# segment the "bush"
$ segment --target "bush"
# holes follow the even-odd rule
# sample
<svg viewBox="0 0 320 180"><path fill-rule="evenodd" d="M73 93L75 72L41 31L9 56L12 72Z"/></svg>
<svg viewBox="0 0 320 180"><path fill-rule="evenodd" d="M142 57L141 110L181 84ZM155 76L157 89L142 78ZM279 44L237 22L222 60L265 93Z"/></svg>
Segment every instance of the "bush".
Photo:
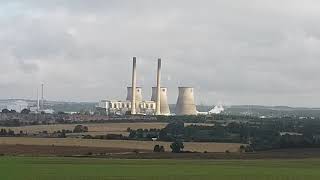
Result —
<svg viewBox="0 0 320 180"><path fill-rule="evenodd" d="M165 150L164 146L160 146L160 152L165 152Z"/></svg>
<svg viewBox="0 0 320 180"><path fill-rule="evenodd" d="M6 109L2 109L2 113L10 113L10 110Z"/></svg>
<svg viewBox="0 0 320 180"><path fill-rule="evenodd" d="M82 125L79 125L75 126L75 127L73 131L73 133L79 133L88 132L88 127Z"/></svg>
<svg viewBox="0 0 320 180"><path fill-rule="evenodd" d="M177 141L173 142L170 146L170 148L171 148L173 153L180 153L182 150L183 148L184 150L184 146L183 142L179 141Z"/></svg>
<svg viewBox="0 0 320 180"><path fill-rule="evenodd" d="M160 146L159 145L155 145L154 148L153 152L160 152Z"/></svg>
<svg viewBox="0 0 320 180"><path fill-rule="evenodd" d="M155 145L153 153L154 152L165 152L165 150L164 146L156 145Z"/></svg>
<svg viewBox="0 0 320 180"><path fill-rule="evenodd" d="M23 109L21 112L21 114L29 114L31 111L28 109Z"/></svg>

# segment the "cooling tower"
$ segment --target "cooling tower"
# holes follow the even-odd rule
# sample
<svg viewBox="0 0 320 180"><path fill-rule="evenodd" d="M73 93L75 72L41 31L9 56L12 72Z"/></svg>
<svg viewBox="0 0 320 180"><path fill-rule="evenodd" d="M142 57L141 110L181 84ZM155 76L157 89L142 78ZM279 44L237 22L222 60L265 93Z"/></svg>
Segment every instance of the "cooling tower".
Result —
<svg viewBox="0 0 320 180"><path fill-rule="evenodd" d="M170 109L168 104L167 95L167 88L163 87L161 87L160 90L160 109L161 115L170 115ZM157 94L158 90L157 87L152 87L152 94L151 101L152 101L156 102L157 98Z"/></svg>
<svg viewBox="0 0 320 180"><path fill-rule="evenodd" d="M137 103L142 101L142 88L140 87L136 87L135 97L136 105ZM132 96L133 98L132 94L133 90L132 92L132 87L127 87L127 96L126 100L128 101L132 101Z"/></svg>
<svg viewBox="0 0 320 180"><path fill-rule="evenodd" d="M197 113L196 107L194 99L194 89L191 87L179 87L179 94L176 106L176 114L179 115L196 115Z"/></svg>

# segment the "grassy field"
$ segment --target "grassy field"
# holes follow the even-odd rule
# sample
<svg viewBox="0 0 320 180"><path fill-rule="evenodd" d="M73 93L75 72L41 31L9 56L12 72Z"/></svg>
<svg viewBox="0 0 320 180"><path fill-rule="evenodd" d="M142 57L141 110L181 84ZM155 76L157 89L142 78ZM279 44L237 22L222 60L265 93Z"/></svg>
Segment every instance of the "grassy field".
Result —
<svg viewBox="0 0 320 180"><path fill-rule="evenodd" d="M320 160L315 159L301 160L261 160L239 161L215 161L203 160L199 161L191 160L117 160L95 159L56 158L4 157L0 157L0 179L3 180L88 180L127 179L148 180L156 179L177 180L211 180L215 179L220 180L316 180L320 179Z"/></svg>

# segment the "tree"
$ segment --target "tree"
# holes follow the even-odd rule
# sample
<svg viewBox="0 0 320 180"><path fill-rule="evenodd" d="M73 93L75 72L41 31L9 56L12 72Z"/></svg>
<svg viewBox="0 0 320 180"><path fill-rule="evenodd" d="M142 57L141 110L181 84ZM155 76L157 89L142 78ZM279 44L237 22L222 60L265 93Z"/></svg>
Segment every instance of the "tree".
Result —
<svg viewBox="0 0 320 180"><path fill-rule="evenodd" d="M0 134L0 136L6 136L7 134L7 133L6 129L1 129Z"/></svg>
<svg viewBox="0 0 320 180"><path fill-rule="evenodd" d="M165 152L165 150L164 146L160 146L160 150L159 148L160 152Z"/></svg>
<svg viewBox="0 0 320 180"><path fill-rule="evenodd" d="M155 145L154 148L153 152L160 152L160 146L159 145Z"/></svg>
<svg viewBox="0 0 320 180"><path fill-rule="evenodd" d="M76 125L73 131L73 133L79 133L88 132L88 127L86 126L81 125L77 125L77 127Z"/></svg>
<svg viewBox="0 0 320 180"><path fill-rule="evenodd" d="M165 152L164 146L156 145L155 145L153 153L154 152Z"/></svg>
<svg viewBox="0 0 320 180"><path fill-rule="evenodd" d="M243 145L240 146L240 151L241 153L245 152L246 147Z"/></svg>
<svg viewBox="0 0 320 180"><path fill-rule="evenodd" d="M8 136L15 136L15 132L13 130L9 129L8 132Z"/></svg>
<svg viewBox="0 0 320 180"><path fill-rule="evenodd" d="M2 113L9 113L11 112L7 109L2 109Z"/></svg>
<svg viewBox="0 0 320 180"><path fill-rule="evenodd" d="M181 121L176 121L169 123L166 127L159 132L159 138L160 140L171 141L175 139L178 139L184 136L184 130L185 132L184 123Z"/></svg>
<svg viewBox="0 0 320 180"><path fill-rule="evenodd" d="M29 114L30 112L30 110L28 109L23 109L21 112L21 114Z"/></svg>
<svg viewBox="0 0 320 180"><path fill-rule="evenodd" d="M177 141L173 142L170 146L170 148L171 148L173 153L179 153L183 150L181 149L184 149L184 145L182 141Z"/></svg>

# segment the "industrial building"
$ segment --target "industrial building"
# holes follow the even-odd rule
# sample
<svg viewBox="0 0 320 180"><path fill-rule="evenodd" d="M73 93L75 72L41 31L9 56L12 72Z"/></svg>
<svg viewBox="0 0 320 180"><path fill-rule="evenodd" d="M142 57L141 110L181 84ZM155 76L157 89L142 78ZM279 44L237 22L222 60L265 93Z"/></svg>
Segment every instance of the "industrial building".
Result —
<svg viewBox="0 0 320 180"><path fill-rule="evenodd" d="M126 100L104 100L100 101L98 107L103 108L110 114L114 114L121 115L128 114L161 115L171 115L171 113L168 102L168 98L167 94L168 90L166 87L161 87L161 59L158 59L157 78L156 77L157 86L152 87L152 95L151 100L143 100L142 88L136 85L137 78L136 71L136 59L134 56L133 60L132 81L132 86L127 87L127 95ZM179 87L179 95L177 100L176 111L176 115L197 115L196 106L194 96L194 89L191 87Z"/></svg>

